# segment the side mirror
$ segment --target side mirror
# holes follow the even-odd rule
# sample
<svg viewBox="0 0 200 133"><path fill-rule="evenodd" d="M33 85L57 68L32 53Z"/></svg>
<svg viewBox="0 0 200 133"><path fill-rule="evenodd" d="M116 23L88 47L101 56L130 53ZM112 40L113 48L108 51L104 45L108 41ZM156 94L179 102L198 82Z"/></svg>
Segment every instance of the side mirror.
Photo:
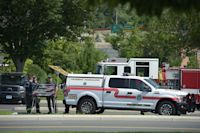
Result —
<svg viewBox="0 0 200 133"><path fill-rule="evenodd" d="M144 87L143 91L146 92L151 92L151 88L149 86L145 86L147 87Z"/></svg>

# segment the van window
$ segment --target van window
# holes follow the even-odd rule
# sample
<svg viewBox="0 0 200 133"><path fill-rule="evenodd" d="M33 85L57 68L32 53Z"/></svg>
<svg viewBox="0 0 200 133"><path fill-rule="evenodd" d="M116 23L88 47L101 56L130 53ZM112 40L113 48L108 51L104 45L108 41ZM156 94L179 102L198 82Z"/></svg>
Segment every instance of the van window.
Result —
<svg viewBox="0 0 200 133"><path fill-rule="evenodd" d="M111 78L109 82L109 87L114 88L129 88L130 80L129 79L117 78Z"/></svg>
<svg viewBox="0 0 200 133"><path fill-rule="evenodd" d="M102 74L102 66L98 65L96 67L96 74Z"/></svg>
<svg viewBox="0 0 200 133"><path fill-rule="evenodd" d="M149 77L149 67L137 67L136 70L136 76L147 77Z"/></svg>
<svg viewBox="0 0 200 133"><path fill-rule="evenodd" d="M131 73L131 67L129 66L125 66L124 69L124 73Z"/></svg>
<svg viewBox="0 0 200 133"><path fill-rule="evenodd" d="M117 75L117 66L107 66L106 65L104 74L107 75Z"/></svg>
<svg viewBox="0 0 200 133"><path fill-rule="evenodd" d="M149 77L149 62L136 62L136 76Z"/></svg>

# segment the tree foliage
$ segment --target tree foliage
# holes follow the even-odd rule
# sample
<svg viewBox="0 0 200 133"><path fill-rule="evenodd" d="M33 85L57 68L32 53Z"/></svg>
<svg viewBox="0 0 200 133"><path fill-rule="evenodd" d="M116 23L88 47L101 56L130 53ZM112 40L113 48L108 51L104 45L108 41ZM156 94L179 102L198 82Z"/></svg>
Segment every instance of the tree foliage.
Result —
<svg viewBox="0 0 200 133"><path fill-rule="evenodd" d="M31 58L32 55L42 53L44 46L42 43L45 39L52 37L56 33L51 31L55 30L54 29L54 25L60 21L61 15L59 15L61 5L60 0L51 1L47 0L36 1L34 0L11 0L7 1L0 1L0 32L1 30L0 37L0 42L4 50L9 54L13 61L16 67L17 71L23 71L24 64L27 58Z"/></svg>
<svg viewBox="0 0 200 133"><path fill-rule="evenodd" d="M43 58L40 58L40 60L37 60L37 64L39 64L46 72L50 73L51 71L48 67L48 65L57 65L69 72L81 73L94 72L95 68L95 64L99 61L104 59L106 57L105 54L100 51L96 50L94 47L94 45L90 39L87 39L81 43L68 41L66 38L59 38L61 39L51 40L50 40L46 42L48 47L45 49Z"/></svg>
<svg viewBox="0 0 200 133"><path fill-rule="evenodd" d="M83 42L82 51L80 55L80 65L79 63L80 69L81 69L83 73L92 72L94 73L95 71L95 65L97 62L102 60L106 58L106 55L100 51L99 52L96 48L95 50L94 44L90 38L86 38L84 44Z"/></svg>
<svg viewBox="0 0 200 133"><path fill-rule="evenodd" d="M49 46L45 49L44 54L42 60L37 60L36 62L45 69L45 70L50 72L49 68L48 70L48 65L57 65L70 72L71 71L75 71L79 70L78 60L79 60L81 49L81 45L80 43L68 41L64 38L60 39L52 40L50 40L45 43Z"/></svg>
<svg viewBox="0 0 200 133"><path fill-rule="evenodd" d="M108 39L113 44L114 48L118 49L122 57L158 57L161 62L170 62L171 65L180 65L180 52L183 48L189 51L196 48L198 49L200 45L193 40L198 40L197 35L200 35L198 32L200 28L198 23L200 20L199 14L194 10L189 11L191 12L177 14L170 9L166 9L159 18L157 17L150 17L146 16L144 20L144 26L142 30L135 28L133 33L122 33ZM141 18L135 21L141 21ZM195 30L195 35L194 33Z"/></svg>
<svg viewBox="0 0 200 133"><path fill-rule="evenodd" d="M38 79L39 82L41 83L45 83L46 79L47 79L47 75L45 71L39 66L35 64L32 64L28 66L27 74L31 76L35 75Z"/></svg>
<svg viewBox="0 0 200 133"><path fill-rule="evenodd" d="M103 4L107 3L110 7L116 7L120 4L124 5L125 4L130 3L131 7L132 8L136 9L137 13L140 15L154 15L159 16L161 15L163 10L167 8L170 8L177 12L186 12L192 10L190 9L194 9L198 11L199 13L200 9L200 1L198 0L108 0L98 0L92 1L94 0L88 0L88 3L90 3L90 5L96 5Z"/></svg>
<svg viewBox="0 0 200 133"><path fill-rule="evenodd" d="M0 1L0 44L2 45L2 49L7 53L8 53L10 57L13 61L16 67L16 71L22 71L24 67L24 64L27 58L31 58L35 56L41 57L44 50L46 46L44 42L45 40L54 38L60 36L58 35L66 36L71 39L77 38L77 32L73 32L72 30L79 29L76 31L80 31L79 27L84 25L83 24L84 19L87 19L87 11L81 8L81 2L77 0L74 1L68 0L12 0L8 0L4 1Z"/></svg>

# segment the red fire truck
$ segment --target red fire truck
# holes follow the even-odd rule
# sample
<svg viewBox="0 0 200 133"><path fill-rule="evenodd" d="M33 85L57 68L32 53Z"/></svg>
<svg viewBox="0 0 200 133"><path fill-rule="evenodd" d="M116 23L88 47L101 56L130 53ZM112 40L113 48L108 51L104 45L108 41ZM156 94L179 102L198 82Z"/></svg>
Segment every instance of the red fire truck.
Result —
<svg viewBox="0 0 200 133"><path fill-rule="evenodd" d="M164 75L163 82L164 82L166 87L172 89L179 89L183 91L187 92L191 94L194 94L195 96L197 108L200 109L200 69L188 69L184 68L180 69L175 69L169 68L168 70L167 68L165 72L164 70ZM162 73L163 75L163 72Z"/></svg>
<svg viewBox="0 0 200 133"><path fill-rule="evenodd" d="M180 69L180 89L187 92L191 94L195 94L196 102L198 109L200 105L200 69Z"/></svg>

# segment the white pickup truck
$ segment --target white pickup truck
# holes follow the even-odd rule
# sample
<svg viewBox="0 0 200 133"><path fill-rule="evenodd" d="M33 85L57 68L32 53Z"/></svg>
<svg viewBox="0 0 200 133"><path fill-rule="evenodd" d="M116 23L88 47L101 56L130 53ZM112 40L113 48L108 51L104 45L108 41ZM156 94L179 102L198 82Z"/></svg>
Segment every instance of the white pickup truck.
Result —
<svg viewBox="0 0 200 133"><path fill-rule="evenodd" d="M90 74L71 74L67 75L66 88L64 92L66 104L73 107L76 107L78 113L90 114L99 113L103 113L104 109L117 109L130 110L149 111L157 113L161 115L175 115L183 113L186 113L187 109L186 97L187 93L182 91L166 89L161 89L159 85L155 81L151 79L146 77L130 76L123 76L115 75L109 76Z"/></svg>

